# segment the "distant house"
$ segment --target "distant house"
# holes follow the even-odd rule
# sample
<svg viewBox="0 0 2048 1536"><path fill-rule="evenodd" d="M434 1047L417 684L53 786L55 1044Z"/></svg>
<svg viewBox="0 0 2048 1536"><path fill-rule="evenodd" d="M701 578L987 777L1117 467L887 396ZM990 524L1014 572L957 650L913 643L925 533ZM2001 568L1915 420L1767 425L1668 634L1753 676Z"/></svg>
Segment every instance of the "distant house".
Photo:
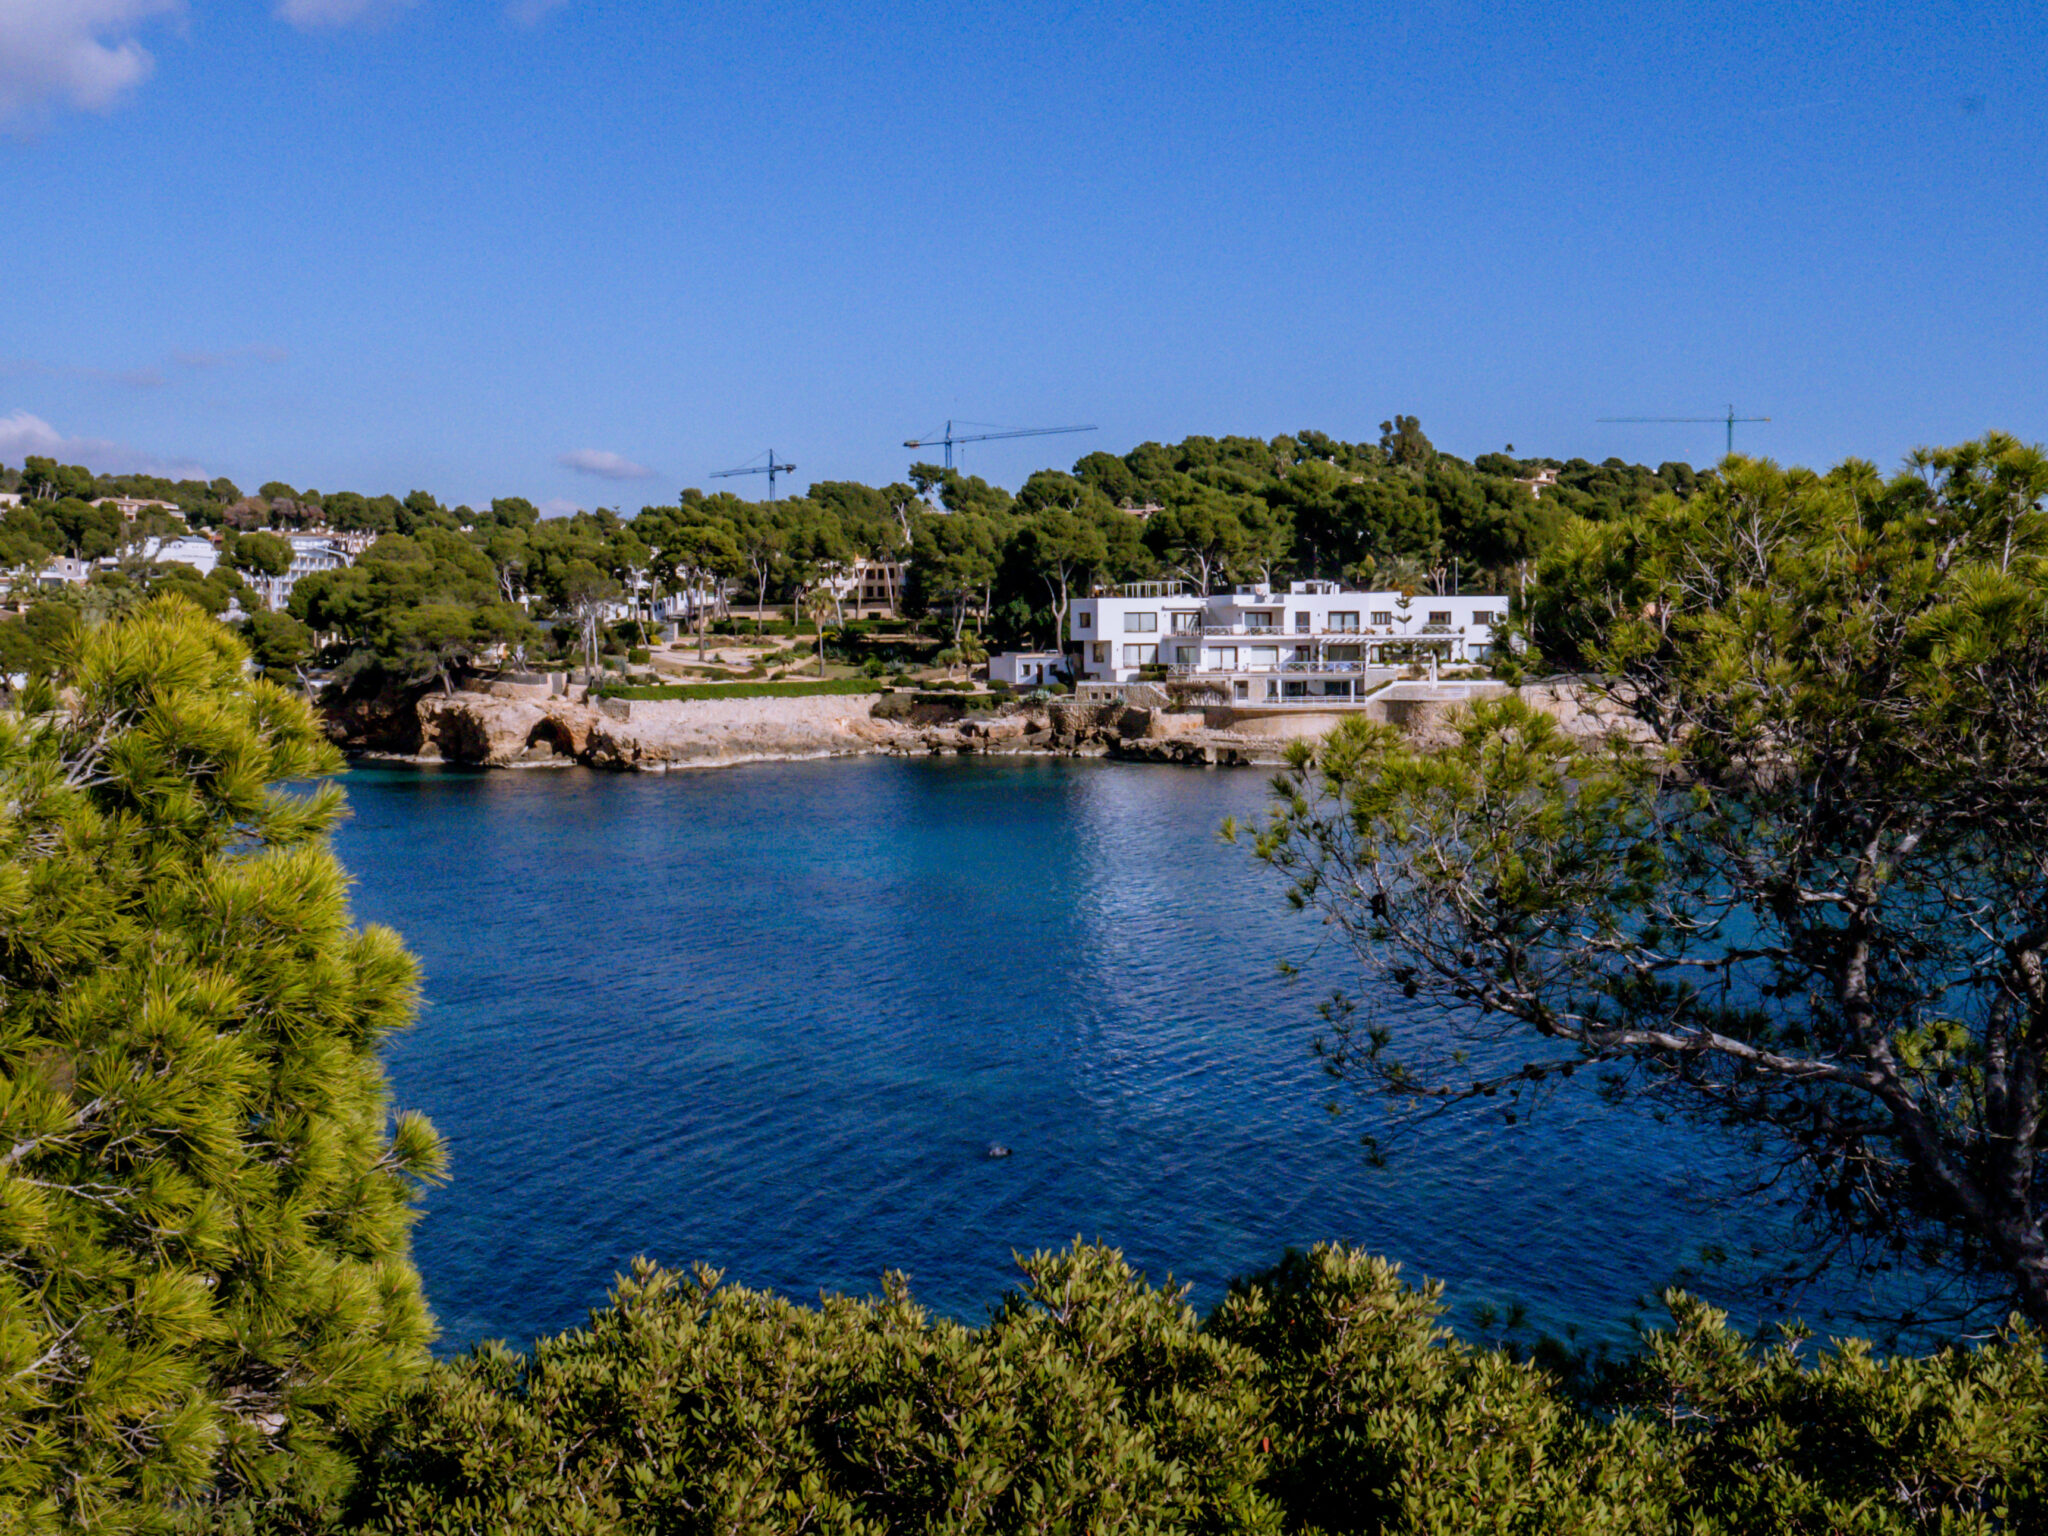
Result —
<svg viewBox="0 0 2048 1536"><path fill-rule="evenodd" d="M284 539L293 547L292 562L283 575L274 577L250 575L244 578L271 611L282 611L299 579L317 572L342 569L355 563L353 554L330 532L288 532L281 530L263 530Z"/></svg>
<svg viewBox="0 0 2048 1536"><path fill-rule="evenodd" d="M309 530L309 534L322 538L340 548L353 560L360 557L378 537L377 532L364 530L340 531L322 528Z"/></svg>
<svg viewBox="0 0 2048 1536"><path fill-rule="evenodd" d="M1514 480L1515 484L1529 488L1533 496L1539 499L1545 489L1556 487L1558 471L1554 468L1545 467L1537 469L1530 477L1519 477Z"/></svg>
<svg viewBox="0 0 2048 1536"><path fill-rule="evenodd" d="M727 608L731 589L731 583L721 579L714 582L664 594L652 604L651 612L654 622L681 625L695 625L700 610L708 615L722 612Z"/></svg>
<svg viewBox="0 0 2048 1536"><path fill-rule="evenodd" d="M93 570L92 563L66 556L59 556L50 561L36 576L36 585L43 590L59 590L66 586L82 586L89 580Z"/></svg>
<svg viewBox="0 0 2048 1536"><path fill-rule="evenodd" d="M1067 670L1066 658L1058 651L1011 651L992 656L989 662L989 679L991 683L1001 682L1020 688L1051 686L1061 681L1059 674Z"/></svg>
<svg viewBox="0 0 2048 1536"><path fill-rule="evenodd" d="M142 559L153 564L185 564L203 576L211 573L219 564L219 551L211 540L201 535L189 534L173 537L156 537L143 540L138 551Z"/></svg>
<svg viewBox="0 0 2048 1536"><path fill-rule="evenodd" d="M166 501L131 497L111 496L95 499L91 504L97 507L110 506L121 512L126 520L134 521L139 514L148 511L162 511L182 518L184 511L175 503Z"/></svg>
<svg viewBox="0 0 2048 1536"><path fill-rule="evenodd" d="M0 492L0 507L17 507L22 505L25 499L23 494L19 492Z"/></svg>
<svg viewBox="0 0 2048 1536"><path fill-rule="evenodd" d="M908 563L897 560L857 559L828 583L827 589L840 601L854 610L853 617L893 615L900 607Z"/></svg>

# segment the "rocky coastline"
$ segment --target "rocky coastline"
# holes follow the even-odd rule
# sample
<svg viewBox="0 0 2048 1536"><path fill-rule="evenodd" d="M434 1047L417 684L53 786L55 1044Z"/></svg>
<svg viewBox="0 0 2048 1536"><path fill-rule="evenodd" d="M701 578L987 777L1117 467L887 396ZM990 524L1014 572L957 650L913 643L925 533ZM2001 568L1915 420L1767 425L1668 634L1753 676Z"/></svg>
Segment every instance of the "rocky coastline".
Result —
<svg viewBox="0 0 2048 1536"><path fill-rule="evenodd" d="M345 703L327 711L328 733L348 755L367 759L505 769L588 768L652 772L860 755L1105 757L1128 761L1217 766L1269 766L1282 761L1289 739L1327 731L1334 717L1313 714L1173 708L1078 700L1012 701L970 710L966 696L940 699L900 692L788 697L672 700L593 698L540 681L477 680L461 690ZM1444 735L1448 716L1474 692L1500 691L1490 684L1462 695L1393 689L1368 711L1425 742ZM1571 725L1596 723L1562 690L1538 688L1526 695Z"/></svg>

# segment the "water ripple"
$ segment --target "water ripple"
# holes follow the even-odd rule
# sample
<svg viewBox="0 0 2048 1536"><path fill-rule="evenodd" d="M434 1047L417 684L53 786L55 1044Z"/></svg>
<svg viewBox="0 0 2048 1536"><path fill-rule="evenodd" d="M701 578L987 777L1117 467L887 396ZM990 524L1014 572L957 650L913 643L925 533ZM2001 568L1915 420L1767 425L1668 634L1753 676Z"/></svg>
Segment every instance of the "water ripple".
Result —
<svg viewBox="0 0 2048 1536"><path fill-rule="evenodd" d="M905 1268L929 1305L974 1318L1014 1279L1011 1254L1092 1236L1119 1243L1142 1269L1193 1283L1198 1303L1291 1244L1350 1237L1452 1282L1461 1300L1525 1299L1542 1319L1618 1327L1637 1297L1667 1281L1688 1252L1687 1214L1666 1198L1692 1147L1681 1131L1595 1113L1560 1113L1506 1132L1497 1120L1443 1126L1384 1173L1364 1166L1354 1120L1325 1113L1328 1088L1308 1052L1314 995L1279 980L1276 961L1305 959L1315 932L1286 911L1272 880L1214 837L1224 815L1257 812L1261 776L1081 762L964 763L861 760L653 778L358 770L346 780L355 815L338 839L362 917L395 925L424 962L429 1009L390 1055L399 1102L428 1112L452 1144L454 1183L433 1196L416 1247L448 1343L527 1337L577 1323L634 1255L723 1266L737 1279L806 1297L827 1289L870 1293L884 1268Z"/></svg>

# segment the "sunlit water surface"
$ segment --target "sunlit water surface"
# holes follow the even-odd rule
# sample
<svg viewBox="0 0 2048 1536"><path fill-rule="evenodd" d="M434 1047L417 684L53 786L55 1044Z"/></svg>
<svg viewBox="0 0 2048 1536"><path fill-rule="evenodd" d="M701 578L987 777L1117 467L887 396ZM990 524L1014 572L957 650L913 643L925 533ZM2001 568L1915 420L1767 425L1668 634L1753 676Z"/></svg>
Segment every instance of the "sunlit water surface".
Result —
<svg viewBox="0 0 2048 1536"><path fill-rule="evenodd" d="M447 1348L494 1336L518 1342L579 1323L635 1255L721 1267L735 1281L812 1299L821 1289L870 1294L884 1269L903 1269L927 1305L975 1319L1017 1278L1012 1255L1086 1236L1116 1244L1150 1277L1191 1282L1197 1306L1292 1245L1351 1239L1448 1283L1460 1316L1481 1303L1526 1302L1534 1325L1621 1339L1634 1307L1723 1234L1686 1201L1700 1150L1684 1130L1568 1102L1511 1129L1496 1112L1440 1123L1377 1171L1360 1156L1361 1108L1330 1114L1331 1088L1309 1052L1318 992L1357 979L1285 903L1274 875L1216 837L1223 818L1259 812L1263 775L1072 761L906 761L864 758L658 777L358 769L345 778L354 814L338 838L361 918L394 925L424 963L427 1008L389 1055L397 1102L429 1113L452 1147L453 1182L433 1194L415 1246ZM1276 973L1282 958L1306 963L1310 979L1291 986Z"/></svg>

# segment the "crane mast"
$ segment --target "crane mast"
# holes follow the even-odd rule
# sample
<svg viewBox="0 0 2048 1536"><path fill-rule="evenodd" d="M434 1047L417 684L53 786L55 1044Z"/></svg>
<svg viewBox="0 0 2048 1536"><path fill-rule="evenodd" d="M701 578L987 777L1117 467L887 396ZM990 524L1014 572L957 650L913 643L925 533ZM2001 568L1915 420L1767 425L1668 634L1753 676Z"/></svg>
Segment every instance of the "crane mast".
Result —
<svg viewBox="0 0 2048 1536"><path fill-rule="evenodd" d="M978 423L958 422L948 419L942 432L931 433L904 442L904 447L913 448L943 443L944 447L944 467L949 470L954 468L953 450L956 444L1004 439L1086 432L1097 430L1092 424L1028 429L1000 430L960 435L954 431L956 425L979 425Z"/></svg>
<svg viewBox="0 0 2048 1536"><path fill-rule="evenodd" d="M734 469L712 473L708 478L725 478L757 474L767 474L769 498L772 503L776 498L776 479L779 474L792 474L796 467L793 463L779 462L776 452L771 448L765 453L766 465L750 463Z"/></svg>
<svg viewBox="0 0 2048 1536"><path fill-rule="evenodd" d="M1724 416L1708 417L1649 417L1643 416L1608 418L1597 418L1602 423L1718 423L1726 426L1726 454L1733 455L1733 429L1737 423L1767 423L1772 419L1768 416L1742 417L1736 414L1735 408L1731 403Z"/></svg>

